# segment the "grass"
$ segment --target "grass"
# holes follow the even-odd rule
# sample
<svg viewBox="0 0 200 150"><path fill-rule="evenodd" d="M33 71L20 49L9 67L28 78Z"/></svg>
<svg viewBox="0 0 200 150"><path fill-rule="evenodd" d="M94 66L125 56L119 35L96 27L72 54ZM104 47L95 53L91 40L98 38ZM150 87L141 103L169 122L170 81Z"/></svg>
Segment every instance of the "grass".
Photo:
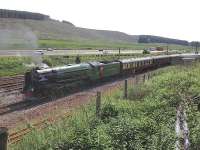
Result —
<svg viewBox="0 0 200 150"><path fill-rule="evenodd" d="M161 46L165 48L163 49L166 49L167 44L151 43L147 44L139 43L128 43L103 41L98 41L80 40L58 40L46 39L42 39L38 41L38 44L40 48L49 48L49 47L53 48L57 48L76 49L116 49L120 48L138 50L142 50L146 48ZM187 50L191 50L191 47L187 46L184 46L172 44L168 46L170 47L169 48L173 50L182 50L186 51Z"/></svg>
<svg viewBox="0 0 200 150"><path fill-rule="evenodd" d="M192 96L199 95L200 87L200 64L195 64L195 65L188 67L179 66L169 67L158 72L156 74L152 79L142 84L133 86L133 88L129 86L128 100L123 99L123 89L120 89L109 95L104 95L102 98L102 108L100 117L95 117L95 104L93 103L75 111L70 118L63 118L62 121L56 123L41 131L33 129L32 133L28 135L19 143L15 145L11 145L10 148L14 150L17 149L23 150L27 149L31 150L42 149L96 149L100 150L103 149L162 149L170 150L175 148L176 137L175 132L176 106L181 103L184 104L188 117L187 120L189 126L190 134L191 149L197 150L199 148L200 138L200 131L199 127L200 121L200 112L196 110L196 105L191 100Z"/></svg>
<svg viewBox="0 0 200 150"><path fill-rule="evenodd" d="M31 59L28 57L0 57L0 77L5 76L13 76L18 74L22 74L26 72L26 71L31 68L26 65L31 63Z"/></svg>

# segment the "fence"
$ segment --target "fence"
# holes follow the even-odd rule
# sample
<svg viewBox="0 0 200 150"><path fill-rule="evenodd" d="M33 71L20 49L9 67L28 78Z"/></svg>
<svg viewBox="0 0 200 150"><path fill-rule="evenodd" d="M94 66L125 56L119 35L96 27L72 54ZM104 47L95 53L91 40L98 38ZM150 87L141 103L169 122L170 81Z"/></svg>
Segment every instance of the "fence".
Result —
<svg viewBox="0 0 200 150"><path fill-rule="evenodd" d="M131 83L132 88L134 86L136 86L147 81L151 78L156 75L156 73L152 71L152 72L145 73L140 75L136 75L133 79L132 77L132 81L127 79L124 80L123 87L123 99L128 99L128 90ZM102 94L99 90L96 95L96 117L99 117L101 113L101 111L102 105L101 107L102 101L102 96L101 96Z"/></svg>

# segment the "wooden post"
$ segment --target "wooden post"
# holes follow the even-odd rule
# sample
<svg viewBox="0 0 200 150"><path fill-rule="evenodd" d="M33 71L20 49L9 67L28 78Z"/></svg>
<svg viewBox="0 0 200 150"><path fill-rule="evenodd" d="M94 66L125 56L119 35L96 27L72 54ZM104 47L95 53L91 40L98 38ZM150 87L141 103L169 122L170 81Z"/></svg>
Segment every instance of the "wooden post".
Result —
<svg viewBox="0 0 200 150"><path fill-rule="evenodd" d="M101 104L101 92L98 91L97 93L96 102L96 116L99 117L100 116Z"/></svg>
<svg viewBox="0 0 200 150"><path fill-rule="evenodd" d="M128 80L126 78L124 85L124 98L127 99L128 95Z"/></svg>
<svg viewBox="0 0 200 150"><path fill-rule="evenodd" d="M7 150L8 134L8 129L3 127L0 127L0 150Z"/></svg>
<svg viewBox="0 0 200 150"><path fill-rule="evenodd" d="M200 111L200 102L197 106L198 106L197 109L198 107L198 111Z"/></svg>
<svg viewBox="0 0 200 150"><path fill-rule="evenodd" d="M147 75L147 80L149 80L150 76L149 78L150 74L149 71Z"/></svg>
<svg viewBox="0 0 200 150"><path fill-rule="evenodd" d="M145 81L146 75L144 73L143 76L143 84Z"/></svg>
<svg viewBox="0 0 200 150"><path fill-rule="evenodd" d="M138 75L136 75L135 78L135 83L137 86L138 82Z"/></svg>

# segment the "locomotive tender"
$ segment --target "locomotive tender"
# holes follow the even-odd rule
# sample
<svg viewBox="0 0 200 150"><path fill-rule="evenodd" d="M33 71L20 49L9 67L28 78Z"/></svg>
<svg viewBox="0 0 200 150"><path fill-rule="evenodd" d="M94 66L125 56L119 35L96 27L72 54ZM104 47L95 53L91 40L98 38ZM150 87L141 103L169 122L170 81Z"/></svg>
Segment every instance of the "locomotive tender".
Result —
<svg viewBox="0 0 200 150"><path fill-rule="evenodd" d="M81 85L86 84L90 84L94 82L100 81L107 78L119 75L128 74L134 74L152 68L156 68L165 66L170 65L173 61L180 60L183 55L166 55L164 56L159 56L130 59L118 60L110 62L91 62L78 64L74 64L58 67L43 69L34 69L31 71L26 73L25 77L25 81L24 92L28 97L36 97L39 95L50 95L57 92L62 91L66 92L73 88L77 88Z"/></svg>

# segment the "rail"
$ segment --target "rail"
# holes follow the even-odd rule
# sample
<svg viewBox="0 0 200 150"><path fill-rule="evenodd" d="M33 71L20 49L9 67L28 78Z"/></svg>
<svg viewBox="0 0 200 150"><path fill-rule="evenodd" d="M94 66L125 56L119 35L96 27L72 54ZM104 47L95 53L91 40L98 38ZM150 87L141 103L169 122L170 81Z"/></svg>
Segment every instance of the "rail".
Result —
<svg viewBox="0 0 200 150"><path fill-rule="evenodd" d="M0 94L7 94L21 92L23 88L24 84L24 75L17 75L19 76L9 77L1 77L0 80Z"/></svg>
<svg viewBox="0 0 200 150"><path fill-rule="evenodd" d="M36 129L41 130L48 126L49 124L53 124L56 121L60 119L65 117L69 117L71 114L72 113L68 112L67 113L59 115L58 115L55 117L48 117L47 119L43 120L40 121L32 125L31 126L31 127L24 128L15 132L11 133L9 133L8 140L8 144L14 144L22 140L23 137L29 133L32 132L33 129Z"/></svg>

